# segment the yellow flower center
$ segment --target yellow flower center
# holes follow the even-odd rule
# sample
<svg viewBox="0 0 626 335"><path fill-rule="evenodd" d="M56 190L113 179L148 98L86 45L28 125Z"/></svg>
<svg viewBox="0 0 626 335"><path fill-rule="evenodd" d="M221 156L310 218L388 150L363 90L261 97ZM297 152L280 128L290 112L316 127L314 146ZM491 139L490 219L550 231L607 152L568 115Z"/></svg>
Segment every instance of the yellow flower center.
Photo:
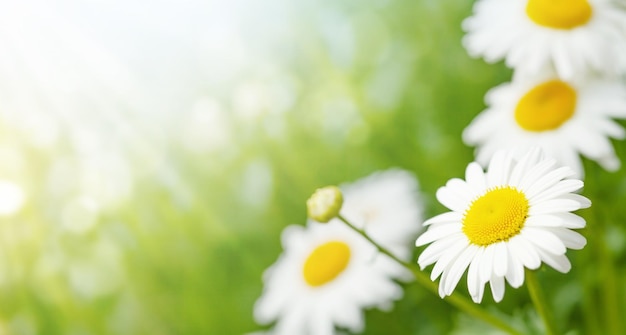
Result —
<svg viewBox="0 0 626 335"><path fill-rule="evenodd" d="M463 231L471 242L476 245L485 246L501 241L505 241L519 233L523 226L528 213L529 207L528 201L523 193L512 187L493 188L483 195L474 200L470 205L463 218Z"/></svg>
<svg viewBox="0 0 626 335"><path fill-rule="evenodd" d="M592 15L593 9L587 0L529 0L526 7L526 12L529 18L536 24L551 28L560 29L571 29L583 25L588 22Z"/></svg>
<svg viewBox="0 0 626 335"><path fill-rule="evenodd" d="M577 96L576 91L571 86L564 82L559 80L551 80L535 87L525 94L519 101L515 110L515 119L519 126L525 130L539 132L558 128L573 116L576 108Z"/></svg>
<svg viewBox="0 0 626 335"><path fill-rule="evenodd" d="M347 266L349 262L351 254L349 246L345 243L337 241L331 241L318 246L309 256L304 264L303 273L305 281L311 286L315 287L323 285L331 281L339 275Z"/></svg>

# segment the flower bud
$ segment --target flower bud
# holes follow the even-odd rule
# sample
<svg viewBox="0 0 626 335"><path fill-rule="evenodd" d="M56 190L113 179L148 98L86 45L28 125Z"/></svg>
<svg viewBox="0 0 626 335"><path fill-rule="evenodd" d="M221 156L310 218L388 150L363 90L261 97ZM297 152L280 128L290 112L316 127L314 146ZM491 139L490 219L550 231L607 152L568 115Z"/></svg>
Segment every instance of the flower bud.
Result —
<svg viewBox="0 0 626 335"><path fill-rule="evenodd" d="M308 216L312 219L321 223L325 223L338 216L343 203L343 197L340 189L335 186L327 186L316 190L314 194L307 200L307 206Z"/></svg>

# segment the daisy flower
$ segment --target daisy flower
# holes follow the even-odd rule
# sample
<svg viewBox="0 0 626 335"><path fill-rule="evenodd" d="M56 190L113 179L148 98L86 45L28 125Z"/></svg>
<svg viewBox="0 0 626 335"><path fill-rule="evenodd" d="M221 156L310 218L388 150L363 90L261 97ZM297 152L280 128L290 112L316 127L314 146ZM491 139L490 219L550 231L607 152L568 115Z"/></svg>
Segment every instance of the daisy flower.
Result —
<svg viewBox="0 0 626 335"><path fill-rule="evenodd" d="M418 182L412 173L400 169L388 169L390 170L376 172L352 183L340 184L344 197L344 201L341 211L342 216L358 228L362 229L374 240L403 260L409 260L412 253L412 243L422 228L422 207L418 192Z"/></svg>
<svg viewBox="0 0 626 335"><path fill-rule="evenodd" d="M334 334L337 326L356 332L362 332L364 325L362 309L376 307L383 309L391 308L392 301L402 298L403 290L393 279L402 276L405 269L385 255L379 254L373 245L339 221L332 221L326 224L311 222L307 227L289 226L282 233L283 254L263 275L265 287L262 295L256 303L254 309L254 315L257 322L265 324L277 321L271 333L278 334L292 334L315 335Z"/></svg>
<svg viewBox="0 0 626 335"><path fill-rule="evenodd" d="M571 79L576 75L592 72L608 75L626 71L626 12L619 8L610 0L478 0L474 6L473 15L465 20L462 25L467 34L462 42L472 57L482 56L487 62L494 62L505 59L508 66L527 73L536 73L547 66L554 67L560 78Z"/></svg>
<svg viewBox="0 0 626 335"><path fill-rule="evenodd" d="M489 282L494 300L498 302L503 299L505 288L505 280L516 289L524 283L524 268L537 269L543 262L563 273L570 271L571 265L565 254L567 249L581 249L586 245L586 238L571 229L579 229L585 226L585 220L570 212L590 206L590 200L580 195L572 193L583 187L583 182L575 179L565 179L574 173L569 167L557 167L555 159L546 159L539 148L532 148L518 162L510 152L500 151L493 156L486 173L476 162L469 163L464 180L453 178L436 192L437 199L451 211L431 218L423 224L430 228L415 241L417 246L429 245L418 258L418 263L422 269L435 262L431 275L432 281L441 276L438 293L443 297L452 293L466 269L468 290L476 304L482 301L485 283Z"/></svg>
<svg viewBox="0 0 626 335"><path fill-rule="evenodd" d="M596 161L606 170L613 171L619 169L620 164L609 138L623 139L626 134L623 128L613 120L626 118L626 88L619 80L590 80L582 82L562 81L549 74L539 77L528 77L518 76L510 83L505 83L490 90L485 97L487 109L477 116L463 132L463 140L467 145L477 146L476 159L484 167L496 150L518 148L524 151L535 145L543 148L547 155L555 158L561 164L573 168L577 177L583 177L583 169L579 154Z"/></svg>

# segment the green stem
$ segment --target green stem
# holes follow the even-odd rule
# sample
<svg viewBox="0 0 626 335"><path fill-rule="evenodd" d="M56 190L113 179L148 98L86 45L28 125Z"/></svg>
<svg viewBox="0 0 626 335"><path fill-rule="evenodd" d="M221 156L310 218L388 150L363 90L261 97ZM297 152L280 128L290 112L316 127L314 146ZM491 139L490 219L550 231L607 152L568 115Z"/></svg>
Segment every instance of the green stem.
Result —
<svg viewBox="0 0 626 335"><path fill-rule="evenodd" d="M550 308L544 294L538 281L534 271L526 269L526 280L531 299L538 313L542 319L546 328L546 335L555 335L559 334Z"/></svg>
<svg viewBox="0 0 626 335"><path fill-rule="evenodd" d="M462 311L510 334L517 335L523 335L521 333L510 326L503 320L496 316L491 314L460 294L453 292L453 294L443 299L445 301ZM353 225L346 219L342 216L338 214L338 218L348 226L362 236L378 249L379 252L386 255L399 264L411 271L415 278L417 283L439 297L437 284L430 280L429 276L418 269L415 264L409 263L402 260L376 242L365 233L365 231Z"/></svg>

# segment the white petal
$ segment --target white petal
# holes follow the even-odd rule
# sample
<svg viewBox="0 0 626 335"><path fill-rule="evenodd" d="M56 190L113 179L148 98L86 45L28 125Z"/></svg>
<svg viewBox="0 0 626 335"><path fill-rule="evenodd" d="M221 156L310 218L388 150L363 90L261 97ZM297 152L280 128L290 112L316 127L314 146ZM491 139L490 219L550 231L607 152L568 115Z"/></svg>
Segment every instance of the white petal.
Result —
<svg viewBox="0 0 626 335"><path fill-rule="evenodd" d="M511 169L512 161L510 155L505 151L500 150L495 153L491 159L487 173L487 183L488 187L491 187L503 185L507 183Z"/></svg>
<svg viewBox="0 0 626 335"><path fill-rule="evenodd" d="M541 215L536 215L530 216L525 220L524 225L526 227L562 227L564 223L562 218L554 214L545 214Z"/></svg>
<svg viewBox="0 0 626 335"><path fill-rule="evenodd" d="M493 262L494 274L499 277L503 277L506 274L508 265L508 251L505 242L499 242L493 245L494 251L494 258Z"/></svg>
<svg viewBox="0 0 626 335"><path fill-rule="evenodd" d="M462 234L455 234L457 235L450 236L437 241L436 241L424 249L424 250L420 255L418 259L418 263L423 271L424 268L438 260L451 246L456 244L463 243L467 238Z"/></svg>
<svg viewBox="0 0 626 335"><path fill-rule="evenodd" d="M591 206L591 201L587 198L581 195L577 194L566 194L561 196L557 198L563 199L567 199L575 201L579 203L580 204L580 208L587 208Z"/></svg>
<svg viewBox="0 0 626 335"><path fill-rule="evenodd" d="M331 319L331 317L325 309L318 307L312 314L310 319L308 323L310 330L312 334L321 335L334 335L335 329Z"/></svg>
<svg viewBox="0 0 626 335"><path fill-rule="evenodd" d="M486 283L492 277L493 271L494 253L495 249L491 246L486 246L483 254L483 258L480 264L479 272L479 276L482 283Z"/></svg>
<svg viewBox="0 0 626 335"><path fill-rule="evenodd" d="M534 245L527 241L523 236L517 235L508 240L508 246L513 256L517 257L518 261L519 259L525 267L531 269L537 269L541 264L541 259L539 255L535 249Z"/></svg>
<svg viewBox="0 0 626 335"><path fill-rule="evenodd" d="M464 212L464 211L468 205L468 203L463 196L459 195L456 189L445 186L439 188L436 193L436 197L441 204L445 206L449 209L456 212Z"/></svg>
<svg viewBox="0 0 626 335"><path fill-rule="evenodd" d="M584 184L582 181L574 179L566 179L568 180L563 180L548 189L546 189L533 195L527 194L530 204L533 205L541 202L547 200L555 198L568 193L574 192L582 188Z"/></svg>
<svg viewBox="0 0 626 335"><path fill-rule="evenodd" d="M536 165L539 160L542 156L542 150L538 147L533 147L521 158L514 168L509 179L509 184L513 186L518 186L522 180L522 179L528 172L532 166Z"/></svg>
<svg viewBox="0 0 626 335"><path fill-rule="evenodd" d="M442 223L461 222L463 218L462 214L458 212L445 212L425 221L422 225L426 226L437 223Z"/></svg>
<svg viewBox="0 0 626 335"><path fill-rule="evenodd" d="M438 278L444 271L451 263L455 261L457 257L461 254L464 249L468 247L468 243L461 243L450 246L447 251L445 251L435 265L431 273L430 279L434 281Z"/></svg>
<svg viewBox="0 0 626 335"><path fill-rule="evenodd" d="M528 198L532 198L544 191L551 188L565 178L571 176L575 172L568 167L562 167L547 173L531 183L529 185L525 192L525 193ZM582 188L583 184L582 181L577 181L579 186L575 190Z"/></svg>
<svg viewBox="0 0 626 335"><path fill-rule="evenodd" d="M530 207L528 214L532 216L533 215L550 214L562 212L568 212L577 210L583 208L580 200L572 199L568 199L571 195L575 194L571 194L566 197L565 196L554 199L547 200Z"/></svg>
<svg viewBox="0 0 626 335"><path fill-rule="evenodd" d="M511 249L508 254L509 255L508 262L508 267L507 272L505 277L506 279L512 287L517 288L523 284L524 280L524 267L523 263L519 260L516 255L514 255ZM509 245L506 246L509 247Z"/></svg>
<svg viewBox="0 0 626 335"><path fill-rule="evenodd" d="M504 277L499 277L494 274L491 279L490 282L491 289L492 291L492 295L495 302L500 302L503 298L505 289L504 282Z"/></svg>
<svg viewBox="0 0 626 335"><path fill-rule="evenodd" d="M560 255L565 254L566 248L563 242L556 236L550 232L546 229L530 227L525 227L520 233L524 238L528 240L536 246L556 255Z"/></svg>
<svg viewBox="0 0 626 335"><path fill-rule="evenodd" d="M487 187L486 185L486 181L484 173L480 165L476 162L472 162L467 166L465 176L466 181L470 187L478 193L482 193Z"/></svg>
<svg viewBox="0 0 626 335"><path fill-rule="evenodd" d="M529 187L532 185L539 179L546 174L556 165L556 161L553 159L545 159L540 162L528 170L525 175L523 175L517 187L525 192L529 189Z"/></svg>
<svg viewBox="0 0 626 335"><path fill-rule="evenodd" d="M364 328L364 319L363 314L360 309L353 306L350 306L353 308L347 307L339 308L335 310L332 314L333 319L337 325L343 328L349 329L352 333L359 333L363 332Z"/></svg>
<svg viewBox="0 0 626 335"><path fill-rule="evenodd" d="M480 263L482 261L482 257L485 249L484 247L479 247L471 262L468 270L467 279L467 284L469 293L472 297L473 301L479 303L482 299L482 290L480 290L480 287L485 285L480 281L478 269L479 271Z"/></svg>
<svg viewBox="0 0 626 335"><path fill-rule="evenodd" d="M565 255L555 255L543 250L539 247L537 250L543 262L550 266L561 273L565 273L569 272L571 268L571 264L568 259Z"/></svg>
<svg viewBox="0 0 626 335"><path fill-rule="evenodd" d="M307 308L301 304L295 304L293 307L285 311L279 321L275 325L273 333L277 335L302 334L306 332Z"/></svg>
<svg viewBox="0 0 626 335"><path fill-rule="evenodd" d="M458 283L460 279L472 260L476 253L479 248L473 245L469 245L459 256L455 261L448 271L450 272L446 279L443 283L444 287L444 291L447 295L451 295Z"/></svg>
<svg viewBox="0 0 626 335"><path fill-rule="evenodd" d="M575 229L580 229L585 227L586 225L585 219L575 214L567 212L563 213L560 213L550 214L551 216L555 216L560 218L562 221L562 227L566 228Z"/></svg>
<svg viewBox="0 0 626 335"><path fill-rule="evenodd" d="M570 230L566 228L547 228L551 232L560 239L561 239L566 247L570 249L579 250L583 248L587 243L586 239L582 235L577 232Z"/></svg>
<svg viewBox="0 0 626 335"><path fill-rule="evenodd" d="M458 222L454 222L452 223L447 223L434 225L430 226L428 230L419 236L416 242L416 246L421 246L432 242L453 234L460 232L462 227L462 224Z"/></svg>

